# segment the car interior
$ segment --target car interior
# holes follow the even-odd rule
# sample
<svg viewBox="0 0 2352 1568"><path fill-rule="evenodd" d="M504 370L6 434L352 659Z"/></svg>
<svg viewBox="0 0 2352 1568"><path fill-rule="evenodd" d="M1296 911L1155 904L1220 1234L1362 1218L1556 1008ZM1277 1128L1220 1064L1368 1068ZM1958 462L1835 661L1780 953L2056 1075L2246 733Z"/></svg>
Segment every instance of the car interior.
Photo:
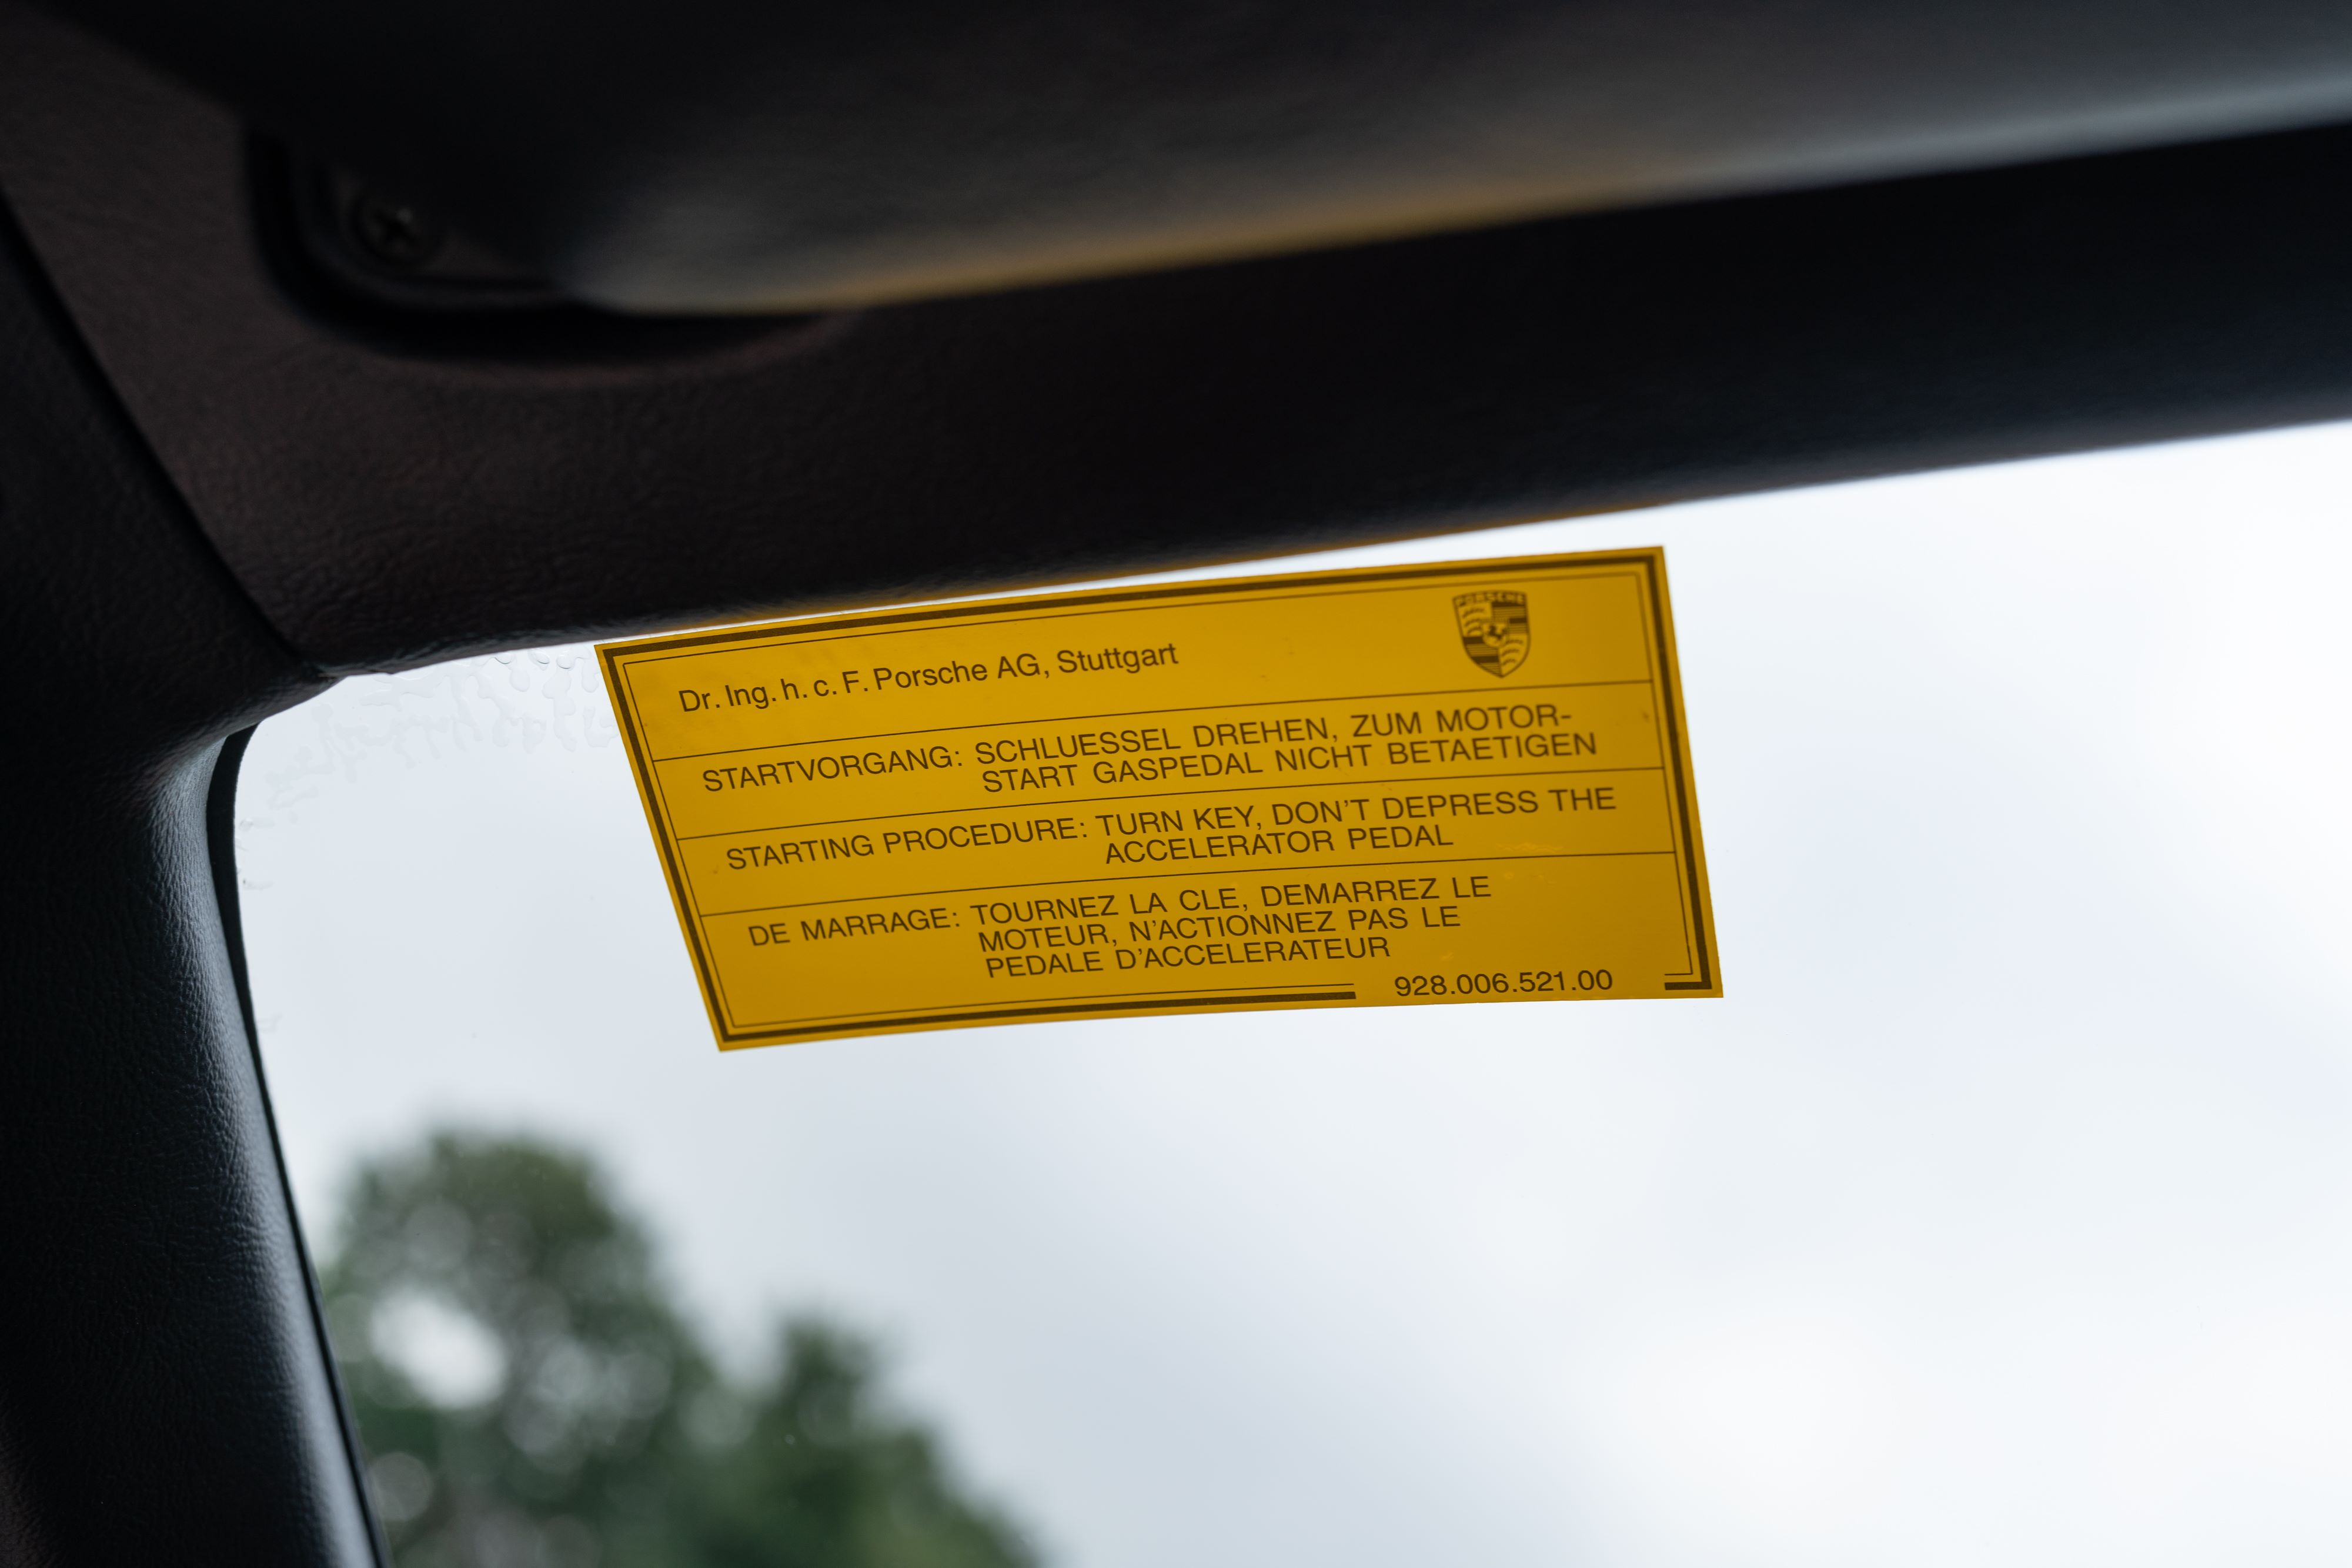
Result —
<svg viewBox="0 0 2352 1568"><path fill-rule="evenodd" d="M1109 5L991 12L885 1L841 13L698 0L585 5L0 0L0 500L16 758L0 776L16 826L0 952L11 1016L0 1079L0 1563L387 1564L394 1561L265 1086L236 864L239 765L258 724L349 681L600 638L1219 565L1860 480L2316 423L2352 416L2352 12L2309 4L1710 3Z"/></svg>

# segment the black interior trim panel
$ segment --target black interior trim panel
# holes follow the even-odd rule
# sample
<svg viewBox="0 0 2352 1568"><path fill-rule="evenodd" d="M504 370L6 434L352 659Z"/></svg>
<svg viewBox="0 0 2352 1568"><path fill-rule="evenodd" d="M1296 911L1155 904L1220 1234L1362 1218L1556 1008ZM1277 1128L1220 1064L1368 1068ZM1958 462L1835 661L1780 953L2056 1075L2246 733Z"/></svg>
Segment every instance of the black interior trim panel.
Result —
<svg viewBox="0 0 2352 1568"><path fill-rule="evenodd" d="M309 309L277 280L253 215L247 137L231 115L56 26L1 12L0 184L140 427L236 576L288 642L329 672L411 664L462 652L816 605L1009 584L2340 415L2352 410L2352 216L2334 195L2352 167L2352 131L2331 129L2011 169L1608 214L1077 285L782 320L715 347L573 363L515 356L491 333L469 354L441 320L408 349Z"/></svg>
<svg viewBox="0 0 2352 1568"><path fill-rule="evenodd" d="M9 823L9 873L0 880L0 992L7 1008L0 1080L0 1563L47 1565L177 1562L362 1564L373 1551L215 896L205 806L223 736L320 685L239 591L124 419L11 229L0 224L0 535L6 542L0 664L7 671L9 761L0 771L0 819Z"/></svg>
<svg viewBox="0 0 2352 1568"><path fill-rule="evenodd" d="M966 292L1738 193L1788 189L2246 134L2352 118L2352 10L2306 0L1062 0L1008 8L900 0L834 6L736 0L576 0L551 13L541 0L48 0L243 109L255 124L449 214L459 226L583 298L639 309L815 308Z"/></svg>

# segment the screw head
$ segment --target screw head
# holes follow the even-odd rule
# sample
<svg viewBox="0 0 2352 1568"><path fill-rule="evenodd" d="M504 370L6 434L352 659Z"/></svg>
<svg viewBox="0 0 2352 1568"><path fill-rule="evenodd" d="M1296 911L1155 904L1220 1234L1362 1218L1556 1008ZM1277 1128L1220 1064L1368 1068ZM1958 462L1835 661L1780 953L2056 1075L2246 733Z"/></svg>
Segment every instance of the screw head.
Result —
<svg viewBox="0 0 2352 1568"><path fill-rule="evenodd" d="M445 224L415 205L374 190L362 190L354 200L349 216L353 240L373 261L400 271L415 271L428 264L442 246L446 232Z"/></svg>

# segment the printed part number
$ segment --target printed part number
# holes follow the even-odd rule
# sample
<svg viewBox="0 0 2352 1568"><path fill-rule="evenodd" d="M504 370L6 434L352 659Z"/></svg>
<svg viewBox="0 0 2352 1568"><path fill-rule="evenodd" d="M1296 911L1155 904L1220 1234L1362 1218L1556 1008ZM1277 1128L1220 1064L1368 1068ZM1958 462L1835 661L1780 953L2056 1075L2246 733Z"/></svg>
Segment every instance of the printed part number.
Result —
<svg viewBox="0 0 2352 1568"><path fill-rule="evenodd" d="M1471 997L1518 994L1559 994L1606 992L1613 988L1613 977L1607 968L1574 971L1520 971L1515 976L1502 972L1397 976L1392 982L1400 998L1444 997Z"/></svg>

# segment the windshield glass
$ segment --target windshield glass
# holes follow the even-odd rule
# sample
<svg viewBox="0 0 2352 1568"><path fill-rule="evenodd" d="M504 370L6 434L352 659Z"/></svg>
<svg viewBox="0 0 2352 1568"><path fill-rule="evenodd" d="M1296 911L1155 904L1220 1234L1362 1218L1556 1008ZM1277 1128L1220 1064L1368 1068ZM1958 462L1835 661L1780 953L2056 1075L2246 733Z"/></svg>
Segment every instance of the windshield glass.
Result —
<svg viewBox="0 0 2352 1568"><path fill-rule="evenodd" d="M1078 1568L1421 1564L2321 1562L2352 1552L2352 1113L2346 1045L2347 567L2352 428L2332 427L1719 501L1306 558L1235 571L1664 545L1726 991L1721 1000L1235 1014L1001 1027L717 1051L593 656L572 646L353 680L262 727L245 761L236 817L245 929L265 1067L380 1504L402 1563L1045 1563Z"/></svg>

